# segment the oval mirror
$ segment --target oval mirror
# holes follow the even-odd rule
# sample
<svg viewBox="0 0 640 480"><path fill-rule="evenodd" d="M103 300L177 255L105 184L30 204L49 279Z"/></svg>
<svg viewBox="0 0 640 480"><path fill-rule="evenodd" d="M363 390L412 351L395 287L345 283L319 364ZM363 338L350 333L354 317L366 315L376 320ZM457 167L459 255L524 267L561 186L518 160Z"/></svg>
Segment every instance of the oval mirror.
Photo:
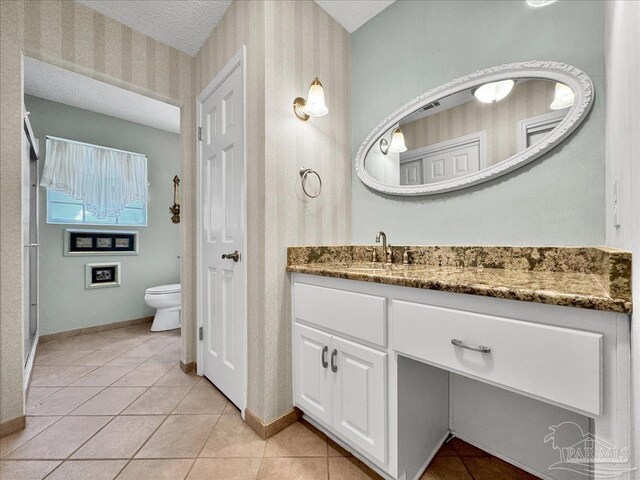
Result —
<svg viewBox="0 0 640 480"><path fill-rule="evenodd" d="M479 71L428 91L401 107L384 120L367 136L356 156L356 171L361 180L371 188L384 193L399 195L426 195L456 190L481 183L525 165L558 145L584 120L593 102L593 84L585 73L570 65L547 61L530 61L504 65Z"/></svg>

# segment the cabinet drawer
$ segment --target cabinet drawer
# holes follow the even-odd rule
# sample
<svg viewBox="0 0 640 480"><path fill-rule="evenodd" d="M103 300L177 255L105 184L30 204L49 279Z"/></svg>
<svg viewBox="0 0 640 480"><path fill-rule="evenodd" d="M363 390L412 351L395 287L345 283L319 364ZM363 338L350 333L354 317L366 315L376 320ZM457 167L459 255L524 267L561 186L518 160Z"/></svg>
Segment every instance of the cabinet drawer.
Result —
<svg viewBox="0 0 640 480"><path fill-rule="evenodd" d="M529 394L596 415L601 414L602 335L594 333L545 325L401 301L393 301L393 348L397 351L452 371L486 380L497 385ZM475 346L484 345L492 350L488 353L478 352L451 344L453 339L461 341L464 345Z"/></svg>
<svg viewBox="0 0 640 480"><path fill-rule="evenodd" d="M295 283L293 294L293 311L295 319L311 324L360 340L384 347L386 343L386 298L300 283Z"/></svg>

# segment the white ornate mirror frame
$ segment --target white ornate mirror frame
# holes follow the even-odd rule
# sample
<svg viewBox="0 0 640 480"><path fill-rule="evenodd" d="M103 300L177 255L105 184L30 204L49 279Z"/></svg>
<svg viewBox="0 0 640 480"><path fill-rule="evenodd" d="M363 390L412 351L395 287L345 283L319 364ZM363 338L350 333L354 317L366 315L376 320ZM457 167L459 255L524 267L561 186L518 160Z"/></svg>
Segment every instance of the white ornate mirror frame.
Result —
<svg viewBox="0 0 640 480"><path fill-rule="evenodd" d="M412 196L437 194L462 189L485 182L521 167L541 156L559 144L573 132L585 118L593 103L594 91L592 82L588 75L572 65L551 61L528 61L506 64L477 71L469 75L463 76L428 91L415 98L398 109L386 118L367 136L356 154L355 163L356 173L364 184L373 189L386 194ZM433 102L455 93L487 83L516 78L537 78L556 81L567 85L573 90L575 97L574 103L564 118L547 137L526 149L488 168L460 178L431 184L417 185L390 185L380 182L369 175L364 166L365 158L370 149L377 144L381 135L409 114Z"/></svg>

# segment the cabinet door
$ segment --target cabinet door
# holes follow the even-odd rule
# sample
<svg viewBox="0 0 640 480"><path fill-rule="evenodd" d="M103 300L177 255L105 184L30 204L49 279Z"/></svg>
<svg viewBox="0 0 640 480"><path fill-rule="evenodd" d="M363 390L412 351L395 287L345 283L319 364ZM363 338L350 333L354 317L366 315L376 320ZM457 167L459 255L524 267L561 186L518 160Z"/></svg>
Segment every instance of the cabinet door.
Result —
<svg viewBox="0 0 640 480"><path fill-rule="evenodd" d="M386 462L386 382L387 354L334 336L332 340L332 351L331 366L334 371L334 402L333 429L348 441L357 446L363 452L383 463Z"/></svg>
<svg viewBox="0 0 640 480"><path fill-rule="evenodd" d="M331 335L295 322L294 329L294 400L297 406L310 415L330 426L332 419L332 386L331 371L329 367L329 362L331 339Z"/></svg>

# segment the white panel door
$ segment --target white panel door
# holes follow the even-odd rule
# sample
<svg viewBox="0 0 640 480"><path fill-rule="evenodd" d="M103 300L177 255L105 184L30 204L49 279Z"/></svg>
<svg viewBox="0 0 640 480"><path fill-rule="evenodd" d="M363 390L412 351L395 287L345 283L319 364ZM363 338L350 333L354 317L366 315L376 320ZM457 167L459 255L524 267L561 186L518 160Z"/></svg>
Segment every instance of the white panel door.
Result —
<svg viewBox="0 0 640 480"><path fill-rule="evenodd" d="M480 156L479 145L473 145L471 146L458 147L445 151L425 156L423 160L425 165L424 169L426 173L425 183L433 183L452 179L473 173L480 170Z"/></svg>
<svg viewBox="0 0 640 480"><path fill-rule="evenodd" d="M382 463L386 463L386 387L386 374L387 354L334 336L332 340L332 347L330 363L331 369L335 376L333 426L334 430L351 443L359 447L362 452L369 455Z"/></svg>
<svg viewBox="0 0 640 480"><path fill-rule="evenodd" d="M243 98L243 67L239 62L218 82L199 105L199 124L202 128L200 145L199 174L200 189L199 248L200 273L199 277L199 298L200 320L203 328L202 345L202 372L236 405L243 410L245 399L245 318L244 295L245 283L243 263L244 211Z"/></svg>
<svg viewBox="0 0 640 480"><path fill-rule="evenodd" d="M294 397L296 405L312 416L330 426L332 421L332 384L333 380L329 366L329 360L331 340L331 335L316 329L305 326L296 322L294 326Z"/></svg>

